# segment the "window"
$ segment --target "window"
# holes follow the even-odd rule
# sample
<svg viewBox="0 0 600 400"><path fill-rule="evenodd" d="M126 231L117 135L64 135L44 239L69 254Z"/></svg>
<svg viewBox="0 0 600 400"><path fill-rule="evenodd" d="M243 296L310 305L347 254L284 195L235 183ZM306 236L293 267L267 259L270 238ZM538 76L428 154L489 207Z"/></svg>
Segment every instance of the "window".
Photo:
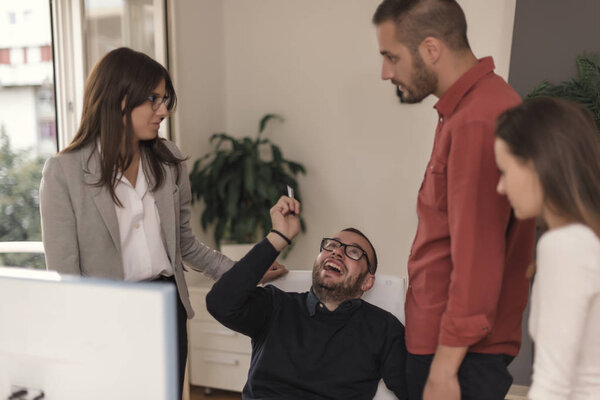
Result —
<svg viewBox="0 0 600 400"><path fill-rule="evenodd" d="M38 7L30 10L19 11L19 2L7 2L3 7L14 7L8 13L12 34L0 36L0 80L4 86L0 93L0 190L3 194L0 198L0 242L28 242L41 240L40 220L38 206L38 190L42 167L45 159L56 152L55 126L54 103L46 104L42 107L40 103L40 93L54 93L52 58L42 61L40 47L51 47L50 12L48 2L38 1ZM13 243L13 252L0 253L0 265L44 267L43 255L29 251L21 245ZM17 20L16 15L22 12L23 18ZM31 24L34 19L40 23Z"/></svg>
<svg viewBox="0 0 600 400"><path fill-rule="evenodd" d="M126 46L145 53L165 65L166 55L166 28L164 24L165 8L166 4L160 0L84 0L84 23L86 34L85 41L86 45L85 64L88 73L98 60L109 51L119 47ZM164 137L168 136L169 124L167 120L161 127L159 134Z"/></svg>
<svg viewBox="0 0 600 400"><path fill-rule="evenodd" d="M121 46L128 46L148 54L164 64L166 56L165 0L33 0L25 2L0 2L0 15L6 15L9 24L0 24L0 81L3 87L0 91L0 205L0 265L44 268L44 259L42 254L38 191L43 165L46 159L68 144L76 132L80 117L84 80L92 66L108 51ZM56 54L53 54L51 19L53 23Z"/></svg>
<svg viewBox="0 0 600 400"><path fill-rule="evenodd" d="M147 54L156 59L158 54L162 55L163 51L156 48L155 32L163 27L155 27L156 7L153 0L84 0L84 15L87 34L86 39L86 46L87 50L86 59L88 71L106 52L118 47L127 46Z"/></svg>

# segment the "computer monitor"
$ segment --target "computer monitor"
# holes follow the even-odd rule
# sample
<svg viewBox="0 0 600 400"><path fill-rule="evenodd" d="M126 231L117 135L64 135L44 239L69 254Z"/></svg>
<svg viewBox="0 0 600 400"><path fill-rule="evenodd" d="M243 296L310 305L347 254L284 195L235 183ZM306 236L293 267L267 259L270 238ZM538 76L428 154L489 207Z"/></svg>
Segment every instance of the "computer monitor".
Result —
<svg viewBox="0 0 600 400"><path fill-rule="evenodd" d="M177 395L176 300L176 291L173 285L154 283L131 283L60 275L49 271L35 271L16 268L0 268L0 400L6 399L18 388L27 388L33 393L44 391L44 399L74 400L139 399L175 399Z"/></svg>

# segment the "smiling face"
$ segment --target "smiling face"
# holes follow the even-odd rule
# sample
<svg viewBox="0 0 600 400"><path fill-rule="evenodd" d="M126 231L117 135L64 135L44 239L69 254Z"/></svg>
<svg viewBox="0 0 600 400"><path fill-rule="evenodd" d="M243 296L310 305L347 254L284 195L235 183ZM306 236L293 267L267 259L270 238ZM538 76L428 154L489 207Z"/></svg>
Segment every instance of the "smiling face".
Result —
<svg viewBox="0 0 600 400"><path fill-rule="evenodd" d="M406 103L418 103L431 94L435 92L438 82L437 76L427 67L418 51L412 53L409 48L404 45L397 39L396 26L394 22L390 20L377 25L377 36L380 52L383 57L382 64L381 76L383 80L390 80L398 89L401 93L401 102Z"/></svg>
<svg viewBox="0 0 600 400"><path fill-rule="evenodd" d="M135 141L140 141L151 140L157 137L161 122L168 114L166 103L161 103L159 107L155 110L153 110L151 101L146 101L131 110L131 118ZM155 96L162 99L166 94L165 80L163 78L160 82L148 96Z"/></svg>
<svg viewBox="0 0 600 400"><path fill-rule="evenodd" d="M494 149L496 162L501 174L497 187L497 192L507 196L514 210L515 216L520 219L525 219L540 216L543 210L544 200L543 190L536 170L532 161L524 161L514 156L504 140L498 138L495 140Z"/></svg>
<svg viewBox="0 0 600 400"><path fill-rule="evenodd" d="M363 256L358 260L354 260L345 255L343 246L332 251L324 250L320 252L315 262L313 270L313 290L318 298L323 302L331 301L340 302L351 299L360 297L362 293L370 289L374 282L374 276L368 273L367 266L367 259ZM361 248L366 252L372 264L374 258L372 250L367 240L360 235L353 232L343 231L335 235L334 238L345 244L351 244Z"/></svg>

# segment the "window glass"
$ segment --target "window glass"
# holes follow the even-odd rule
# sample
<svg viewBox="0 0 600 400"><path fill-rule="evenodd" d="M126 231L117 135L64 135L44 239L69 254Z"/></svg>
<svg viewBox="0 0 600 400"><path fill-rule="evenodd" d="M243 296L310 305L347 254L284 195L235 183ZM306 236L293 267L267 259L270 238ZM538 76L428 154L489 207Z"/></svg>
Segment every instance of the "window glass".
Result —
<svg viewBox="0 0 600 400"><path fill-rule="evenodd" d="M84 39L86 52L85 57L86 74L108 52L114 49L125 46L144 53L166 66L165 60L166 49L165 0L83 0L84 27L85 35ZM168 117L166 123L160 125L159 135L163 137L169 137L170 123Z"/></svg>
<svg viewBox="0 0 600 400"><path fill-rule="evenodd" d="M8 15L9 24L0 24L0 242L41 241L38 192L44 160L56 152L56 133L50 15L49 2L45 0L0 1L0 15ZM42 254L13 252L4 244L0 253L0 265L44 268L44 260Z"/></svg>
<svg viewBox="0 0 600 400"><path fill-rule="evenodd" d="M50 4L58 10L61 25L55 25L63 39L56 45L65 61L56 72L62 77L67 72L60 82L63 96L60 114L64 125L77 126L79 117L67 124L68 113L63 110L71 110L79 95L77 88L84 85L73 71L81 65L85 75L106 52L118 47L127 46L143 52L164 63L166 51L165 0L81 0L82 12L69 0L21 0L0 2L0 27L0 265L44 268L43 256L34 252L40 252L40 246L33 243L20 244L15 242L41 242L38 190L44 161L57 152L56 96L53 64ZM63 148L75 132L60 132L65 143L59 143ZM163 136L169 135L163 124L159 133ZM82 30L83 47L76 39Z"/></svg>
<svg viewBox="0 0 600 400"><path fill-rule="evenodd" d="M104 54L118 47L126 46L145 53L157 60L155 45L155 31L163 27L155 27L155 17L157 13L154 0L84 0L84 13L86 32L86 61L88 72Z"/></svg>

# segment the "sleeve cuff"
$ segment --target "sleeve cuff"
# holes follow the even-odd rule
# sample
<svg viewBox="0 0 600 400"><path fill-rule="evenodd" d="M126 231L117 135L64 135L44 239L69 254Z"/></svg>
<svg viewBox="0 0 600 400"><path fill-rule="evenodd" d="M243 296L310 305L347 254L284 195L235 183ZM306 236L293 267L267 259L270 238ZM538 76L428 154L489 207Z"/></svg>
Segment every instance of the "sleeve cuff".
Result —
<svg viewBox="0 0 600 400"><path fill-rule="evenodd" d="M446 315L442 317L440 333L439 339L439 343L443 345L457 347L470 346L478 342L490 333L492 326L485 314L478 314L476 315L461 317L453 317Z"/></svg>

